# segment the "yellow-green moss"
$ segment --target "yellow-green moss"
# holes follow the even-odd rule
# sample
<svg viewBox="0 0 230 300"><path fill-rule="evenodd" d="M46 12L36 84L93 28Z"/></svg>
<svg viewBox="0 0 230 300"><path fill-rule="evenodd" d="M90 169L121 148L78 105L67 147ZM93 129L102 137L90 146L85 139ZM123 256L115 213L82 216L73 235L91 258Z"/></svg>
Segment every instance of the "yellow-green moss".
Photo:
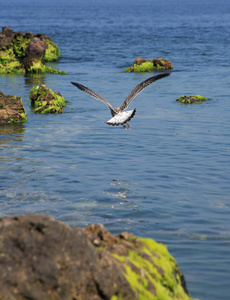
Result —
<svg viewBox="0 0 230 300"><path fill-rule="evenodd" d="M46 114L51 113L52 110L52 113L56 113L56 114L59 113L60 107L58 107L54 105L53 106L51 105L47 108L46 108L39 113L44 114ZM42 108L45 106L42 106L37 108L36 107L35 112L37 112Z"/></svg>
<svg viewBox="0 0 230 300"><path fill-rule="evenodd" d="M25 51L31 40L31 38L27 35L23 35L17 34L9 46L3 47L0 51L0 74L7 74L11 73L22 74L26 73L39 74L49 73L63 75L68 73L54 69L51 66L47 67L42 63L43 57L33 63L29 70L25 70L24 61ZM54 43L52 41L48 36L42 39L45 43L46 51L45 49L44 61L53 61L57 60L60 56L60 52L58 46Z"/></svg>
<svg viewBox="0 0 230 300"><path fill-rule="evenodd" d="M35 109L35 112L44 114L53 113L59 113L63 112L63 107L67 106L66 105L66 101L65 98L59 95L58 95L44 85L39 85L41 86L36 86L32 88L29 94L32 103ZM49 92L52 96L51 99L44 100L44 96Z"/></svg>
<svg viewBox="0 0 230 300"><path fill-rule="evenodd" d="M35 95L36 97L38 92L39 86L35 86L33 87L32 88L29 93L30 100L33 92Z"/></svg>
<svg viewBox="0 0 230 300"><path fill-rule="evenodd" d="M125 272L124 274L126 278L133 290L138 296L140 300L175 300L180 299L187 300L191 300L190 296L183 289L180 278L182 274L177 265L176 261L169 253L165 245L158 243L151 239L139 238L139 241L144 245L137 250L129 250L129 256L120 256L116 254L112 255L123 264L125 268ZM152 293L148 288L148 286L152 286Z"/></svg>
<svg viewBox="0 0 230 300"><path fill-rule="evenodd" d="M148 61L146 62L144 62L140 65L138 65L134 64L134 72L149 72L153 70L154 68L154 66L152 62Z"/></svg>
<svg viewBox="0 0 230 300"><path fill-rule="evenodd" d="M20 114L22 118L22 121L20 122L26 122L28 120L27 115L26 113L22 113Z"/></svg>
<svg viewBox="0 0 230 300"><path fill-rule="evenodd" d="M14 73L18 74L25 73L25 69L24 68L20 62L16 57L13 51L13 48L11 47L7 47L1 50L0 51L0 74Z"/></svg>
<svg viewBox="0 0 230 300"><path fill-rule="evenodd" d="M25 70L20 63L16 60L11 60L13 61L10 61L6 64L1 65L0 63L0 74L6 74L10 73L17 74L24 74L25 72Z"/></svg>
<svg viewBox="0 0 230 300"><path fill-rule="evenodd" d="M45 65L40 61L42 60L36 60L38 61L34 61L29 70L28 71L28 72L35 73L45 73Z"/></svg>
<svg viewBox="0 0 230 300"><path fill-rule="evenodd" d="M5 48L5 46L3 51L3 49L1 50L0 51L0 60L1 64L3 64L7 63L12 60L16 59L15 55L13 51L13 48L12 47L8 48L9 47Z"/></svg>
<svg viewBox="0 0 230 300"><path fill-rule="evenodd" d="M43 73L50 73L52 74L65 75L69 73L63 71L57 70L51 67L45 67L45 72Z"/></svg>
<svg viewBox="0 0 230 300"><path fill-rule="evenodd" d="M27 115L26 113L18 113L21 115L22 119L23 120L17 120L11 119L11 123L13 124L18 123L23 123L27 121L28 120Z"/></svg>
<svg viewBox="0 0 230 300"><path fill-rule="evenodd" d="M57 45L50 40L46 39L44 39L45 45L46 45L46 49L44 59L46 61L53 61L57 60L60 56L60 51Z"/></svg>
<svg viewBox="0 0 230 300"><path fill-rule="evenodd" d="M164 70L173 69L172 63L170 61L159 58L152 61L146 60L140 64L138 64L134 63L134 65L130 67L125 69L124 72L151 72L155 70Z"/></svg>
<svg viewBox="0 0 230 300"><path fill-rule="evenodd" d="M29 70L28 71L29 73L38 74L50 73L53 74L65 75L68 73L54 69L51 67L47 67L40 61L42 60L38 60L34 62L33 63Z"/></svg>
<svg viewBox="0 0 230 300"><path fill-rule="evenodd" d="M176 101L180 102L184 104L190 104L198 102L198 103L203 101L207 101L211 99L204 97L200 95L196 95L186 96L182 95L184 96L180 96Z"/></svg>
<svg viewBox="0 0 230 300"><path fill-rule="evenodd" d="M27 37L20 35L18 35L13 41L13 50L15 54L18 59L21 59L25 57L25 51L30 41L31 40Z"/></svg>

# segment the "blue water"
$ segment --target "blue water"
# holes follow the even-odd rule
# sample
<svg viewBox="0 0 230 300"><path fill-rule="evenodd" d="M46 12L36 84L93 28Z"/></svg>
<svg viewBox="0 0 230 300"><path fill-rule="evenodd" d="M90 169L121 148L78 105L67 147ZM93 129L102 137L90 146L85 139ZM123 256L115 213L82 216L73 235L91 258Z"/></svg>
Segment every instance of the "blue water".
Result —
<svg viewBox="0 0 230 300"><path fill-rule="evenodd" d="M38 76L0 76L0 91L22 97L29 121L21 126L0 126L0 217L27 214L45 213L72 226L84 227L94 223L102 223L114 234L124 231L130 231L139 236L150 237L167 245L170 252L176 259L185 276L188 287L192 297L207 300L228 300L230 292L230 125L230 64L230 2L221 0L141 1L118 0L114 1L43 1L16 0L1 2L0 19L1 26L8 26L15 30L47 34L59 46L62 58L51 66L69 73L65 76L52 75ZM149 59L161 57L171 60L174 67L171 76L155 82L138 95L129 107L138 109L136 115L130 123L131 131L108 126L103 123L111 118L108 108L70 84L70 80L79 82L98 92L115 106L121 105L125 98L138 83L157 73L129 74L120 72L133 63L136 56ZM55 91L60 91L68 102L63 115L35 115L29 103L29 92L32 86L44 83ZM184 95L199 94L212 99L201 104L183 105L175 101L179 96Z"/></svg>

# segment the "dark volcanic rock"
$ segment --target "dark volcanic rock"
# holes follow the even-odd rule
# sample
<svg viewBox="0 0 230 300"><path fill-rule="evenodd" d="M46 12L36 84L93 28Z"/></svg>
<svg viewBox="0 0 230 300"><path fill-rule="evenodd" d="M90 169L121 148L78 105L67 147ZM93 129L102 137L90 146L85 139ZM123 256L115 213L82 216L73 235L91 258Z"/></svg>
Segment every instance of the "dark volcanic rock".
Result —
<svg viewBox="0 0 230 300"><path fill-rule="evenodd" d="M148 239L137 238L130 233L122 233L117 236L113 236L101 225L92 225L86 229L72 228L63 223L42 215L22 216L13 218L7 217L0 221L0 299L21 300L31 299L42 300L53 299L58 300L96 300L109 299L114 300L157 299L160 294L165 296L165 299L190 299L185 284L184 278L175 261L168 252L165 246Z"/></svg>
<svg viewBox="0 0 230 300"><path fill-rule="evenodd" d="M0 49L2 49L4 47L9 46L12 41L13 41L15 32L11 29L7 27L2 27L2 35L0 35Z"/></svg>
<svg viewBox="0 0 230 300"><path fill-rule="evenodd" d="M0 224L1 228L0 251L1 251L0 262L1 269L0 276L0 299L53 299L57 300L80 299L88 300L95 299L109 299L115 294L122 292L125 299L135 299L135 295L115 261L105 253L96 250L82 229L78 228L72 229L63 223L55 221L45 216L21 216L18 218L5 218Z"/></svg>
<svg viewBox="0 0 230 300"><path fill-rule="evenodd" d="M1 91L0 94L0 124L7 123L14 123L23 122L27 120L26 113L21 98L11 95L4 95Z"/></svg>

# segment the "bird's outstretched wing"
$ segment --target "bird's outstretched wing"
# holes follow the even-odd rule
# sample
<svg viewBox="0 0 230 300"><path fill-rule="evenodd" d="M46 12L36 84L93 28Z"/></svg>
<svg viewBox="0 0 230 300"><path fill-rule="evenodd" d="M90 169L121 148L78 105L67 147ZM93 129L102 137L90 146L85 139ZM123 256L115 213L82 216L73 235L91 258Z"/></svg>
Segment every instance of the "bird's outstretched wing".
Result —
<svg viewBox="0 0 230 300"><path fill-rule="evenodd" d="M134 98L144 89L149 85L157 80L167 76L171 74L169 73L163 73L149 78L137 85L134 89L128 96L125 100L123 104L120 107L121 111L125 110Z"/></svg>
<svg viewBox="0 0 230 300"><path fill-rule="evenodd" d="M97 93L92 90L88 88L83 85L79 84L75 82L70 82L81 90L88 94L94 98L100 100L105 104L112 110L114 111L113 107L112 106L109 102L110 101L108 101Z"/></svg>

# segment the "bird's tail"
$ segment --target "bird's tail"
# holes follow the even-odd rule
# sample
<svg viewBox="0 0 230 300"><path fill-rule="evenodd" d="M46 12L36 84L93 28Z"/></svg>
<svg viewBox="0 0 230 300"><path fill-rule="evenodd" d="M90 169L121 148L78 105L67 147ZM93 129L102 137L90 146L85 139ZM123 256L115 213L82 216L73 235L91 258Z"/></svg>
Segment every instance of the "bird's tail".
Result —
<svg viewBox="0 0 230 300"><path fill-rule="evenodd" d="M124 111L117 114L112 118L109 121L105 122L107 125L116 126L123 125L125 124L133 118L136 112L136 109L134 109L130 111Z"/></svg>

